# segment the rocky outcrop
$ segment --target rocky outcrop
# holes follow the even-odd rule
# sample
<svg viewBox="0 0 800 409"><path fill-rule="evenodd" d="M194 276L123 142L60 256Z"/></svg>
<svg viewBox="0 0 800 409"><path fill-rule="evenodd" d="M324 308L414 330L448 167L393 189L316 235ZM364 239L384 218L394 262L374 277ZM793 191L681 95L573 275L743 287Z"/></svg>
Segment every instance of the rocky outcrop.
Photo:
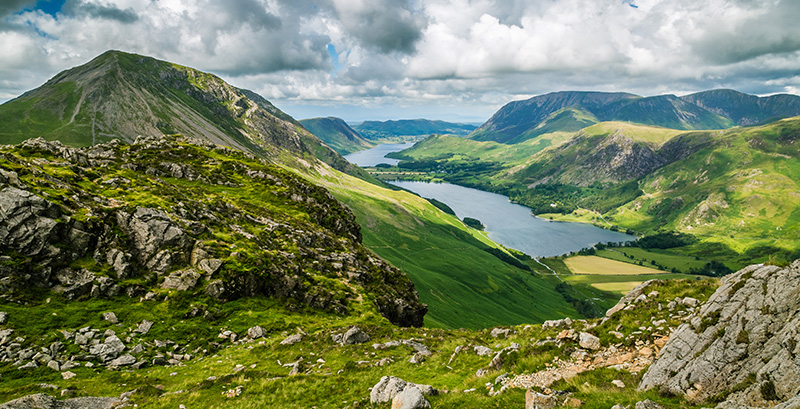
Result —
<svg viewBox="0 0 800 409"><path fill-rule="evenodd" d="M421 326L426 310L407 275L371 253L361 245L361 231L351 211L322 189L251 155L184 137L141 137L128 147L116 141L79 150L39 138L26 141L21 147L0 150L0 158L12 165L0 167L0 296L12 300L29 287L52 288L69 300L124 295L139 298L150 290L201 291L220 302L261 294L284 300L291 311L307 306L345 315L349 310L349 303L368 294L380 314L399 326ZM216 191L217 186L235 187L252 186L262 199ZM192 182L189 186L165 183L163 177ZM26 169L26 177L20 178L14 169ZM340 284L327 285L332 279Z"/></svg>
<svg viewBox="0 0 800 409"><path fill-rule="evenodd" d="M40 394L30 395L1 404L0 409L111 409L125 406L129 406L126 397L85 397L73 398L62 400L57 400L46 394L42 393Z"/></svg>
<svg viewBox="0 0 800 409"><path fill-rule="evenodd" d="M800 393L800 259L787 268L764 265L753 265L722 279L720 287L688 322L680 326L670 338L656 361L644 376L639 386L642 390L657 388L664 392L683 395L693 402L724 402L718 407L765 407L797 398Z"/></svg>

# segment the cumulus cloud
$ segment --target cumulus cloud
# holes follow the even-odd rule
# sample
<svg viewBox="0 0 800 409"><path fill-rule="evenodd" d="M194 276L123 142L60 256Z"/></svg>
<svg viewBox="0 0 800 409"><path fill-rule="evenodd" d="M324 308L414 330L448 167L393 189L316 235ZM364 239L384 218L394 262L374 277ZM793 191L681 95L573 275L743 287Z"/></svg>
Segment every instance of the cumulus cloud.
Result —
<svg viewBox="0 0 800 409"><path fill-rule="evenodd" d="M627 91L648 95L663 93L686 93L723 86L760 94L800 90L800 30L796 30L800 9L795 0L556 0L533 2L526 0L186 0L67 0L60 12L53 15L37 10L29 11L34 1L6 0L0 3L0 45L5 53L0 62L0 99L15 95L40 84L60 70L85 62L108 49L119 49L149 55L220 74L234 84L260 92L277 104L334 106L344 104L368 107L450 106L453 112L465 107L488 115L506 101L564 89Z"/></svg>

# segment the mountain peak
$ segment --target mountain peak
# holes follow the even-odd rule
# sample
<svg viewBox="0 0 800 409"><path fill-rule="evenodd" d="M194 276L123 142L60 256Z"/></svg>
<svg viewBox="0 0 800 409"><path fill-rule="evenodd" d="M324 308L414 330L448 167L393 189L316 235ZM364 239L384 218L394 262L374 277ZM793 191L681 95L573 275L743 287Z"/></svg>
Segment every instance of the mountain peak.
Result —
<svg viewBox="0 0 800 409"><path fill-rule="evenodd" d="M138 136L161 136L165 134L181 134L268 157L291 161L293 157L309 158L316 157L338 169L350 173L359 171L260 95L230 85L215 75L150 57L110 49L83 65L59 73L42 86L0 106L0 119L5 125L0 132L0 143L13 144L32 137L42 137L75 146L84 146L116 139L131 142Z"/></svg>

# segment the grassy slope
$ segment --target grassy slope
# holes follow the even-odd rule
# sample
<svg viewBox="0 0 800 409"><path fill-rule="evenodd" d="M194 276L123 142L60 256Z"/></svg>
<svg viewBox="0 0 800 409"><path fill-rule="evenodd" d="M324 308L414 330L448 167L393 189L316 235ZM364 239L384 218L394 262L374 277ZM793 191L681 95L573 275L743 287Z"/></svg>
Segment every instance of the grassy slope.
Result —
<svg viewBox="0 0 800 409"><path fill-rule="evenodd" d="M320 174L316 180L352 209L361 225L366 246L407 273L415 284L422 301L428 304L429 310L425 320L426 326L480 328L496 325L537 322L562 316L577 316L576 312L554 289L555 284L505 263L482 249L497 246L482 233L466 227L455 217L445 214L425 200L407 192L391 190L373 185L354 178Z"/></svg>
<svg viewBox="0 0 800 409"><path fill-rule="evenodd" d="M646 194L609 214L619 224L643 231L661 228L688 232L702 237L708 241L721 243L741 252L752 246L771 245L793 249L800 248L800 183L800 161L800 148L796 142L800 119L779 121L763 127L738 129L718 135L716 147L705 149L687 158L664 167L643 179L639 184Z"/></svg>
<svg viewBox="0 0 800 409"><path fill-rule="evenodd" d="M291 408L370 408L369 389L388 373L416 383L429 384L446 393L428 398L434 407L503 408L519 406L524 400L524 389L510 389L497 396L489 396L484 385L507 371L512 374L531 373L546 369L556 357L568 361L575 344L535 346L535 340L554 337L561 329L542 330L539 326L511 328L517 332L506 339L491 338L488 330L479 331L394 328L369 319L292 312L267 299L254 298L227 303L224 320L212 324L199 317L186 319L174 305L177 301L132 302L128 299L94 300L84 309L75 309L56 296L51 303L12 310L10 325L25 335L46 333L49 338L63 340L57 329L74 330L86 324L101 331L109 329L119 333L134 327L141 318L157 312L160 316L150 333L135 338L151 344L156 339L169 339L182 344L194 338L221 343L223 348L212 350L208 356L185 361L180 366L155 366L137 370L110 370L81 367L72 369L76 377L65 381L58 372L45 367L23 372L9 366L1 367L0 402L41 391L57 396L60 390L68 389L78 396L118 396L122 393L138 389L131 397L132 403L146 408L205 407L248 408L272 407ZM570 380L553 384L553 390L571 390L586 409L603 408L619 403L630 407L637 401L653 399L667 408L694 408L678 397L662 396L656 391L641 392L635 389L642 375L607 368L584 373ZM621 342L606 333L611 330L634 336L643 322L662 315L653 302L619 314L595 330L604 346ZM485 377L475 377L476 369L486 368L491 358L463 352L450 360L455 347L464 345L509 346L513 341L522 345L520 352L509 356L502 370L490 369ZM677 296L706 299L716 286L710 281L688 284L679 282L659 284L656 288L660 294L655 301L665 303ZM406 361L414 351L406 345L377 351L370 344L414 337L429 347L434 354L417 366ZM210 340L205 337L224 327L241 334L251 325L262 325L267 331L265 338L236 346L212 336ZM359 345L340 346L332 342L329 335L356 323L373 337L370 342ZM279 345L282 338L296 332L296 326L308 333L302 342L291 346ZM294 362L303 357L305 374L288 376L290 369L281 364ZM115 310L121 324L113 325L100 319L100 312ZM12 321L20 316L39 325L29 332ZM621 378L627 386L619 389L610 383ZM227 397L226 392L241 388L241 396ZM383 366L373 365L383 358L391 358L391 362ZM53 318L53 313L72 318L66 321ZM55 390L42 387L43 383L57 386ZM673 320L668 325L677 326L681 321ZM652 337L648 330L640 337ZM389 408L387 403L377 408Z"/></svg>

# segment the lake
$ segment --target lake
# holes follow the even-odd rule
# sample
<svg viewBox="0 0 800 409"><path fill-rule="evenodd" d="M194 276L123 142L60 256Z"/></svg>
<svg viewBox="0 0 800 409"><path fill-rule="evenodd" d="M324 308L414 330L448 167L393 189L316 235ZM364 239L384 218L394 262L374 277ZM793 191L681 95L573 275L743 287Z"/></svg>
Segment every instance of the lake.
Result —
<svg viewBox="0 0 800 409"><path fill-rule="evenodd" d="M555 222L533 216L529 208L510 202L506 196L451 184L405 181L390 182L426 198L434 198L445 203L454 210L459 218L470 217L480 220L485 226L490 238L504 246L518 250L535 257L545 257L556 256L589 247L599 242L620 242L636 240L635 236L608 230L583 223ZM362 167L374 166L380 163L395 165L400 161L383 157L388 153L402 150L412 147L414 143L383 144L371 149L344 156L348 161Z"/></svg>
<svg viewBox="0 0 800 409"><path fill-rule="evenodd" d="M510 202L508 198L502 195L446 183L436 183L405 181L390 182L395 185L416 193L425 198L434 198L445 203L454 210L459 218L470 217L480 220L484 225L490 238L504 246L518 250L535 257L546 257L559 255L589 247L599 242L621 242L635 240L635 236L603 229L584 223L555 222L533 216L529 208Z"/></svg>
<svg viewBox="0 0 800 409"><path fill-rule="evenodd" d="M361 167L370 167L381 163L385 163L391 165L397 165L399 160L384 157L386 154L403 150L412 147L414 143L410 142L411 143L387 144L383 144L379 145L374 148L357 152L344 156L348 161Z"/></svg>

